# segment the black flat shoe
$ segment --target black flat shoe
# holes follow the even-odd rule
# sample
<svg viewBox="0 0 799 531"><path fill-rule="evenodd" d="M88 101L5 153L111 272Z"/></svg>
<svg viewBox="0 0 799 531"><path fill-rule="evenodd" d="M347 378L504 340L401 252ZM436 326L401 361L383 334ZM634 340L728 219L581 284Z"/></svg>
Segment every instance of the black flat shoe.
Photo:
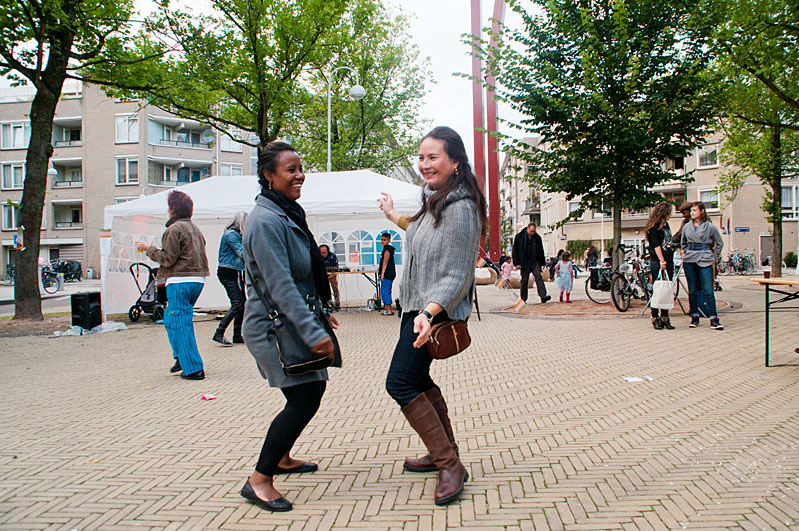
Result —
<svg viewBox="0 0 799 531"><path fill-rule="evenodd" d="M278 498L277 500L270 501L264 500L258 497L252 488L248 479L240 492L241 496L251 501L255 504L267 510L275 512L286 512L292 510L293 506L285 497Z"/></svg>
<svg viewBox="0 0 799 531"><path fill-rule="evenodd" d="M203 380L205 377L204 370L200 370L200 371L194 373L188 374L182 374L179 376L183 379L194 380Z"/></svg>
<svg viewBox="0 0 799 531"><path fill-rule="evenodd" d="M214 341L222 345L223 346L228 347L232 346L232 343L226 339L223 335L216 333L215 333L212 339Z"/></svg>
<svg viewBox="0 0 799 531"><path fill-rule="evenodd" d="M315 463L307 462L295 467L290 469L286 469L278 466L274 474L306 473L318 471L318 465Z"/></svg>
<svg viewBox="0 0 799 531"><path fill-rule="evenodd" d="M175 359L175 363L170 369L170 373L175 373L181 371L181 367L178 359L176 357Z"/></svg>

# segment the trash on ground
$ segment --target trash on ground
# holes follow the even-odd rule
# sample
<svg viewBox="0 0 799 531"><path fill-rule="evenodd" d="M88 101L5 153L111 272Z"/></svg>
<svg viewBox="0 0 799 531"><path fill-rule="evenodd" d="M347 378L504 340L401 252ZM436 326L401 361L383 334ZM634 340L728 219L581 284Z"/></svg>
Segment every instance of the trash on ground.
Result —
<svg viewBox="0 0 799 531"><path fill-rule="evenodd" d="M655 380L652 377L645 375L643 377L631 376L633 377L627 376L623 377L626 382L636 382L651 381Z"/></svg>
<svg viewBox="0 0 799 531"><path fill-rule="evenodd" d="M203 394L200 398L200 400L204 400L208 401L213 400L217 398L215 395L211 394Z"/></svg>
<svg viewBox="0 0 799 531"><path fill-rule="evenodd" d="M127 327L124 323L113 321L107 321L89 330L76 325L70 326L66 331L55 331L54 335L58 337L67 336L77 336L114 331L127 329Z"/></svg>

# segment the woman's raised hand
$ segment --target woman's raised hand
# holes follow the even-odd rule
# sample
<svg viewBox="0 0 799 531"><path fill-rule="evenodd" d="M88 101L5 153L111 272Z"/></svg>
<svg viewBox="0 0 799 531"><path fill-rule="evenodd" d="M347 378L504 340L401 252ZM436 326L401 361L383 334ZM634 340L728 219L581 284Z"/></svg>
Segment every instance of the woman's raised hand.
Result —
<svg viewBox="0 0 799 531"><path fill-rule="evenodd" d="M381 193L382 197L378 199L379 207L387 218L390 219L390 215L394 210L394 203L392 198L389 194L385 193Z"/></svg>

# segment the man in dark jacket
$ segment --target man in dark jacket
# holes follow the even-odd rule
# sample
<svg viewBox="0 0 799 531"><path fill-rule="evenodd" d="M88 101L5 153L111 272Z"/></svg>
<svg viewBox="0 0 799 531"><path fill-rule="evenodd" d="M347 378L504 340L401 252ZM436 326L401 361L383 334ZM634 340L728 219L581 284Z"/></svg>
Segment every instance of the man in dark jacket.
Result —
<svg viewBox="0 0 799 531"><path fill-rule="evenodd" d="M547 295L545 285L541 275L542 268L545 264L545 258L542 238L536 233L536 223L530 222L527 228L522 230L515 236L512 251L513 266L517 269L521 269L521 282L520 297L523 301L527 302L529 277L532 272L535 281L537 290L543 304L552 298Z"/></svg>

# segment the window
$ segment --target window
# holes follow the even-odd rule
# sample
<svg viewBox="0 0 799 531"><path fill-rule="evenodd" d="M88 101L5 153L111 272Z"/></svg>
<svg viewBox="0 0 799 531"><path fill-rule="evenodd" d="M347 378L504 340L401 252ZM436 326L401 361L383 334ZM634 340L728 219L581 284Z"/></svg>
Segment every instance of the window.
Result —
<svg viewBox="0 0 799 531"><path fill-rule="evenodd" d="M119 158L117 161L117 178L116 185L133 185L138 184L138 159L134 158Z"/></svg>
<svg viewBox="0 0 799 531"><path fill-rule="evenodd" d="M22 161L17 163L8 163L2 164L2 189L9 190L22 189L25 177L25 165Z"/></svg>
<svg viewBox="0 0 799 531"><path fill-rule="evenodd" d="M320 239L320 244L326 244L339 259L341 266L346 262L345 256L346 248L344 236L341 233L334 232L323 233Z"/></svg>
<svg viewBox="0 0 799 531"><path fill-rule="evenodd" d="M17 209L12 205L2 205L2 230L14 230L18 229L18 216Z"/></svg>
<svg viewBox="0 0 799 531"><path fill-rule="evenodd" d="M200 132L187 129L179 129L176 136L176 140L178 144L187 144L193 146L200 144Z"/></svg>
<svg viewBox="0 0 799 531"><path fill-rule="evenodd" d="M220 171L220 175L227 176L242 176L242 165L240 164L225 163L221 163Z"/></svg>
<svg viewBox="0 0 799 531"><path fill-rule="evenodd" d="M719 202L718 191L715 189L708 189L704 190L699 190L699 201L703 202L707 210L719 210Z"/></svg>
<svg viewBox="0 0 799 531"><path fill-rule="evenodd" d="M138 142L138 118L135 114L128 115L116 115L116 143L133 143Z"/></svg>
<svg viewBox="0 0 799 531"><path fill-rule="evenodd" d="M719 166L718 161L718 145L708 145L697 148L698 156L698 169L709 168L715 168Z"/></svg>
<svg viewBox="0 0 799 531"><path fill-rule="evenodd" d="M569 200L568 205L569 214L571 214L579 209L580 205L580 201L570 201Z"/></svg>
<svg viewBox="0 0 799 531"><path fill-rule="evenodd" d="M70 143L79 142L81 139L81 129L77 128L71 129L63 129L63 140Z"/></svg>
<svg viewBox="0 0 799 531"><path fill-rule="evenodd" d="M594 210L593 217L593 218L597 219L604 218L612 218L612 208L610 207L606 207L602 210Z"/></svg>
<svg viewBox="0 0 799 531"><path fill-rule="evenodd" d="M26 148L30 138L30 125L26 122L18 122L14 123L8 123L2 124L2 128L0 136L2 136L2 149L24 149Z"/></svg>
<svg viewBox="0 0 799 531"><path fill-rule="evenodd" d="M352 265L376 265L375 258L375 247L374 240L367 231L352 231L347 240L347 254L346 259Z"/></svg>
<svg viewBox="0 0 799 531"><path fill-rule="evenodd" d="M72 224L81 224L82 222L82 215L81 217L82 209L80 208L72 208L70 212L70 220Z"/></svg>
<svg viewBox="0 0 799 531"><path fill-rule="evenodd" d="M220 141L220 151L234 152L241 153L243 148L241 143L236 141L232 139L226 134L221 134ZM236 139L241 139L241 134L240 130L236 129L229 132Z"/></svg>
<svg viewBox="0 0 799 531"><path fill-rule="evenodd" d="M799 219L799 184L795 184L793 185L783 186L781 192L781 206L783 219L790 220Z"/></svg>
<svg viewBox="0 0 799 531"><path fill-rule="evenodd" d="M115 204L119 204L131 201L139 198L135 196L129 196L127 197L116 197L115 200Z"/></svg>

